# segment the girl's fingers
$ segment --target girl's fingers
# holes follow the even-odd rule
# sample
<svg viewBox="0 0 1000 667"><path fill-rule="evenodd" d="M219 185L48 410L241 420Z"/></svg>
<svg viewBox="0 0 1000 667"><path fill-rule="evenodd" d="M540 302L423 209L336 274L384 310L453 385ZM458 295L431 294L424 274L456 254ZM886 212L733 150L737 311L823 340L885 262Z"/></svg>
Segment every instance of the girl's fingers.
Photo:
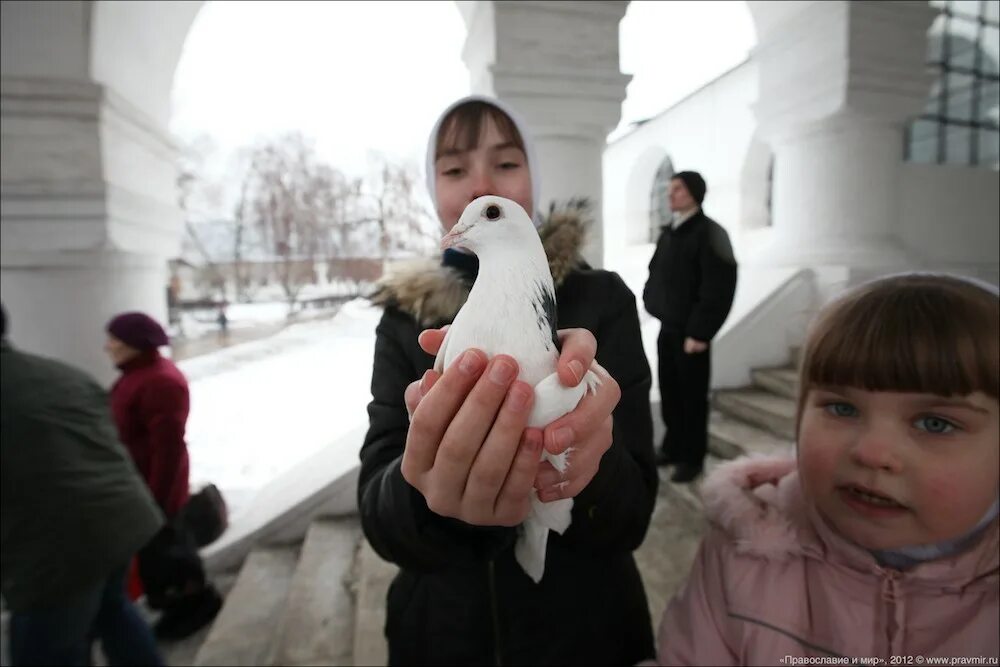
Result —
<svg viewBox="0 0 1000 667"><path fill-rule="evenodd" d="M575 409L545 427L544 447L550 454L560 454L569 447L588 437L590 433L599 428L612 413L621 398L621 390L616 381L599 365L595 364L592 368L599 376L601 383L594 394L586 394Z"/></svg>
<svg viewBox="0 0 1000 667"><path fill-rule="evenodd" d="M580 328L560 330L558 333L561 345L561 351L557 366L560 382L565 386L576 386L582 380L585 370L590 368L596 355L597 345L596 339L590 331Z"/></svg>
<svg viewBox="0 0 1000 667"><path fill-rule="evenodd" d="M526 429L524 432L506 479L494 505L494 516L501 525L512 526L520 524L527 517L530 507L531 489L539 466L542 443L542 433L537 429Z"/></svg>
<svg viewBox="0 0 1000 667"><path fill-rule="evenodd" d="M426 394L413 411L402 461L402 472L405 479L416 486L419 478L433 468L440 444L450 424L486 367L486 355L479 350L471 349L465 352L434 383L434 391ZM407 388L411 398L414 390Z"/></svg>
<svg viewBox="0 0 1000 667"><path fill-rule="evenodd" d="M469 474L462 501L472 514L487 518L492 517L498 495L507 478L521 442L533 401L533 389L525 382L515 382L510 388L491 428L476 456Z"/></svg>
<svg viewBox="0 0 1000 667"><path fill-rule="evenodd" d="M437 355L450 324L438 329L427 329L421 332L418 336L418 343L425 352L431 355Z"/></svg>
<svg viewBox="0 0 1000 667"><path fill-rule="evenodd" d="M451 419L437 449L434 465L433 476L440 485L446 488L451 500L460 501L465 492L467 479L474 461L489 433L510 387L518 373L518 366L512 358L506 355L496 355L489 363L485 371L465 397L455 416ZM427 396L425 402L432 397Z"/></svg>

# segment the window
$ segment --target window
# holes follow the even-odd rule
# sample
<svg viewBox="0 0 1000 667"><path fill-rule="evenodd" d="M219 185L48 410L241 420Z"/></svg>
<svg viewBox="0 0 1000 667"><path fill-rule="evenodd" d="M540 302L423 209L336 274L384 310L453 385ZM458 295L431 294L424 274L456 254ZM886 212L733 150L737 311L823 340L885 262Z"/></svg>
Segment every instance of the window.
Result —
<svg viewBox="0 0 1000 667"><path fill-rule="evenodd" d="M672 212L669 202L669 186L674 173L672 163L669 157L665 157L658 168L654 177L650 195L650 239L654 244L659 238L661 228L671 222Z"/></svg>
<svg viewBox="0 0 1000 667"><path fill-rule="evenodd" d="M997 0L932 0L931 5L941 10L928 33L928 65L939 75L923 112L906 127L906 159L911 162L935 164L979 165L996 169L1000 164L1000 73L998 69L998 50L1000 46L1000 19Z"/></svg>

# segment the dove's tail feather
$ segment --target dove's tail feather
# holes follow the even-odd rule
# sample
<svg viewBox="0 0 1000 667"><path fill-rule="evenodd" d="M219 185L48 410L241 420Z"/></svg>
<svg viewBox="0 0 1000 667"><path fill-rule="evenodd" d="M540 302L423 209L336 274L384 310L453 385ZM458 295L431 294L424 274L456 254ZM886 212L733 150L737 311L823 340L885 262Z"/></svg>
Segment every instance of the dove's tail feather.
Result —
<svg viewBox="0 0 1000 667"><path fill-rule="evenodd" d="M521 525L518 538L515 545L515 558L527 574L536 584L540 582L544 573L548 528L540 523L533 521L529 518Z"/></svg>
<svg viewBox="0 0 1000 667"><path fill-rule="evenodd" d="M533 491L531 501L531 512L521 525L515 548L516 560L535 583L539 583L544 573L548 535L550 529L562 535L571 523L572 498L543 503ZM551 374L535 385L535 404L527 425L533 427L543 427L575 408L587 391L595 393L601 379L592 371L588 371L580 384L575 387L565 387L560 384L557 373ZM549 461L559 472L564 472L568 462L567 451L557 455L552 455L543 450L542 458Z"/></svg>
<svg viewBox="0 0 1000 667"><path fill-rule="evenodd" d="M571 512L573 505L573 499L563 499L543 504L534 494L531 501L532 511L522 524L515 548L515 556L517 561L529 576L538 584L544 573L547 543L549 530L554 530L561 535L571 524Z"/></svg>
<svg viewBox="0 0 1000 667"><path fill-rule="evenodd" d="M533 496L531 500L532 510L527 520L537 522L549 529L562 535L571 523L571 512L573 505L573 499L571 498L544 503Z"/></svg>

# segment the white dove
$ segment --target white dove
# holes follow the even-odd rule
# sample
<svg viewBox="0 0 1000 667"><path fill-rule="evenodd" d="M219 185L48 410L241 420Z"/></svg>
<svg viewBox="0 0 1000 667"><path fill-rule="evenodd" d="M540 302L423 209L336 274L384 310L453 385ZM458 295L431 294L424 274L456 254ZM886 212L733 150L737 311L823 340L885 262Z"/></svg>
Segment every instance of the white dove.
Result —
<svg viewBox="0 0 1000 667"><path fill-rule="evenodd" d="M595 392L601 381L593 371L588 371L576 387L565 387L560 383L557 372L558 349L555 294L550 269L538 234L530 218L516 202L497 196L481 196L468 205L457 223L441 241L442 249L461 246L475 253L479 259L479 273L467 300L448 329L435 361L434 369L442 373L466 348L477 347L491 357L500 353L512 356L519 364L519 379L533 387L535 396L528 427L542 428L576 407L587 391ZM521 526L515 549L516 560L536 583L543 577L549 528L562 535L571 522L572 498L542 504L533 489L530 513ZM568 451L559 455L551 455L543 449L541 456L561 472L566 470Z"/></svg>

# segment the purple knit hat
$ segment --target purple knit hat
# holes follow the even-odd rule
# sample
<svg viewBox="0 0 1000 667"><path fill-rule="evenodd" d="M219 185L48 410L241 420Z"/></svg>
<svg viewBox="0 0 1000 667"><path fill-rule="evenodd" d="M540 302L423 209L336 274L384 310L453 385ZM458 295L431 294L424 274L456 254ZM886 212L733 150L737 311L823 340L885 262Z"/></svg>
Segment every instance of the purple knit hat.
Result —
<svg viewBox="0 0 1000 667"><path fill-rule="evenodd" d="M130 347L139 351L154 350L160 346L169 345L169 339L166 333L159 323L149 316L140 312L127 312L116 316L107 324L107 332Z"/></svg>

